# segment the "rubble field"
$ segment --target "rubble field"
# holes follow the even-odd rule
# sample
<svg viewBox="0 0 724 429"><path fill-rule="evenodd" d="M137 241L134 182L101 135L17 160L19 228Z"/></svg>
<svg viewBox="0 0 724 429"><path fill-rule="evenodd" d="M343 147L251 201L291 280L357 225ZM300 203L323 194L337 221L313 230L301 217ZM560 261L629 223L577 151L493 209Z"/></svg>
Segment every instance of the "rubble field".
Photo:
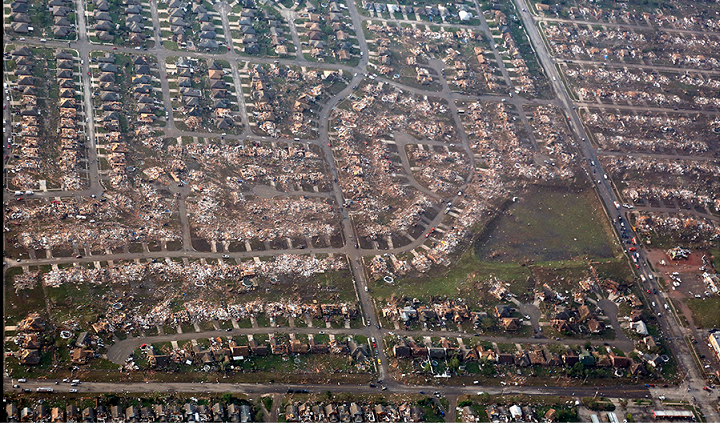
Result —
<svg viewBox="0 0 724 429"><path fill-rule="evenodd" d="M622 27L599 26L592 29L587 25L569 22L543 23L542 29L552 48L553 54L561 58L572 60L576 59L600 61L617 61L632 64L671 65L708 70L718 70L720 65L718 60L719 38L715 33L685 35L652 30L635 30Z"/></svg>
<svg viewBox="0 0 724 429"><path fill-rule="evenodd" d="M10 273L6 285L10 314L20 315L30 303L46 300L52 311L51 322L59 326L109 333L128 334L152 330L151 335L155 335L156 326L166 325L171 327L214 320L231 320L255 316L260 318L297 316L304 325L303 313L310 313L314 317L323 318L324 314L318 309L330 303L330 314L340 314L344 317L357 317L356 300L350 271L339 257L317 258L302 256L283 256L257 262L250 260L231 265L192 260L186 265L174 261L143 263L132 261L124 263L120 261L110 265L77 264L56 269L46 266L24 273ZM341 304L345 305L345 309L335 308ZM315 306L314 312L308 309Z"/></svg>
<svg viewBox="0 0 724 429"><path fill-rule="evenodd" d="M609 1L599 4L593 4L578 0L564 3L555 7L543 4L536 4L535 14L546 17L560 17L601 23L610 25L617 24L632 24L658 27L662 29L681 30L710 31L718 34L720 26L719 20L714 16L715 12L711 7L704 2L691 2L667 3L663 9L660 3L654 3L644 0L631 1L624 3Z"/></svg>
<svg viewBox="0 0 724 429"><path fill-rule="evenodd" d="M593 143L601 149L607 151L661 153L677 155L704 155L713 157L719 153L720 120L718 116L699 114L679 114L673 113L662 114L646 112L643 108L641 112L618 112L611 108L582 110L582 120L593 136Z"/></svg>
<svg viewBox="0 0 724 429"><path fill-rule="evenodd" d="M35 251L38 257L46 257L46 252L50 251L55 256L64 256L106 253L112 250L121 250L134 243L159 243L165 241L180 240L181 234L176 204L167 191L159 190L148 184L139 183L135 192L106 192L102 198L76 198L55 199L51 201L31 200L7 207L5 214L6 226L5 240L29 252Z"/></svg>
<svg viewBox="0 0 724 429"><path fill-rule="evenodd" d="M685 72L660 72L635 67L635 66L619 68L609 66L604 68L567 64L562 64L561 68L574 94L580 101L601 103L626 104L630 102L644 106L709 110L719 110L719 76L712 74L701 74Z"/></svg>

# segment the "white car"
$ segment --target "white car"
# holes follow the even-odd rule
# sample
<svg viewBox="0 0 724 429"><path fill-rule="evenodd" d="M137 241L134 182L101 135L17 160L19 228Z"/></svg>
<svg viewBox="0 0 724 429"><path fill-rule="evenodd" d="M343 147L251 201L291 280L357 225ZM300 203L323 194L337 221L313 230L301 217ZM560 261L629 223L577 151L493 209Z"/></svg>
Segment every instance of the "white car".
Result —
<svg viewBox="0 0 724 429"><path fill-rule="evenodd" d="M69 393L77 393L78 391L78 389L72 388L70 390L69 388Z"/></svg>

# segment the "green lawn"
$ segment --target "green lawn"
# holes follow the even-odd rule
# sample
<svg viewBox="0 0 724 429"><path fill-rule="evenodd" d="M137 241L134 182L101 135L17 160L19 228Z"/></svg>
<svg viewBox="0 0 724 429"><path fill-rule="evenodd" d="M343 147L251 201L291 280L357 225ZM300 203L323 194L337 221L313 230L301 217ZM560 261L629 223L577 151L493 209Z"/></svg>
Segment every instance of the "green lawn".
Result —
<svg viewBox="0 0 724 429"><path fill-rule="evenodd" d="M720 297L709 297L705 299L693 298L685 299L686 305L691 309L696 324L704 329L716 328L720 327Z"/></svg>
<svg viewBox="0 0 724 429"><path fill-rule="evenodd" d="M591 190L576 192L561 188L537 187L519 196L520 200L512 204L504 213L494 220L473 240L474 248L463 252L461 257L448 267L434 266L428 273L418 276L412 275L396 279L394 284L388 284L381 280L372 285L371 290L376 299L385 299L392 296L426 297L433 296L459 297L474 305L489 288L487 281L492 276L511 284L510 291L516 294L525 293L532 285L563 278L572 288L583 277L590 275L590 264L594 265L600 277L625 282L634 280L627 265L620 257L615 257L610 228L606 225L605 214ZM404 259L404 255L397 256Z"/></svg>
<svg viewBox="0 0 724 429"><path fill-rule="evenodd" d="M48 316L45 313L45 298L42 287L38 285L31 289L25 289L15 292L12 279L15 275L22 271L18 266L7 270L5 278L5 321L6 325L12 325L16 324L27 316L30 312L39 312L44 318Z"/></svg>
<svg viewBox="0 0 724 429"><path fill-rule="evenodd" d="M373 294L380 300L394 295L399 296L422 297L435 296L462 297L466 296L475 297L476 301L483 290L488 290L480 282L488 279L490 275L496 276L503 281L524 285L530 272L527 268L515 263L504 263L481 261L475 256L473 250L466 251L459 261L447 268L436 267L424 276L416 277L411 276L397 279L394 284L390 285L381 280L372 288Z"/></svg>
<svg viewBox="0 0 724 429"><path fill-rule="evenodd" d="M505 262L530 260L535 261L551 261L577 259L584 257L601 258L608 258L613 256L612 242L609 229L605 223L605 214L591 189L580 192L569 191L563 188L535 187L530 191L519 196L519 200L511 205L509 209L493 221L483 233L476 243L476 253L483 259L499 260Z"/></svg>

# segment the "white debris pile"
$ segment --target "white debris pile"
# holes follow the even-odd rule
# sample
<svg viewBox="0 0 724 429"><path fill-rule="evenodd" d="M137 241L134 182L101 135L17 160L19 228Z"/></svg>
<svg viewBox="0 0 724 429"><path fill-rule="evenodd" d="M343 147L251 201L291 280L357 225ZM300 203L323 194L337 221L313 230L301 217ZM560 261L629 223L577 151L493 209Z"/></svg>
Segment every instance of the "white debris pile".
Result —
<svg viewBox="0 0 724 429"><path fill-rule="evenodd" d="M638 138L616 135L611 136L603 133L595 133L595 137L605 150L621 150L634 149L655 152L659 150L676 149L697 153L700 153L709 151L709 146L706 142L693 140L680 141L669 139L654 138L650 139Z"/></svg>
<svg viewBox="0 0 724 429"><path fill-rule="evenodd" d="M669 188L657 186L647 186L643 184L638 185L629 183L630 187L625 189L621 192L624 197L636 201L647 199L661 200L664 199L678 199L692 203L701 205L705 205L714 202L714 199L709 195L698 194L691 190L679 188Z"/></svg>
<svg viewBox="0 0 724 429"><path fill-rule="evenodd" d="M102 251L106 249L121 246L127 243L141 240L150 241L164 241L180 240L180 233L169 225L173 214L175 202L168 202L153 188L143 183L131 197L117 192L108 192L104 194L105 202L100 199L84 198L79 202L74 199L64 199L47 202L38 201L21 209L12 209L5 213L5 219L16 220L31 227L18 234L18 241L27 248L50 249L54 247L87 246L94 251ZM60 220L61 227L55 222L48 222L49 218Z"/></svg>
<svg viewBox="0 0 724 429"><path fill-rule="evenodd" d="M179 281L188 286L195 285L200 288L207 282L215 282L231 279L240 279L244 276L257 274L266 276L291 275L298 275L306 277L322 272L340 270L346 268L346 262L340 257L330 256L326 258L319 258L303 255L281 255L270 260L257 262L250 260L237 265L207 265L195 260L187 265L172 261L168 262L116 264L114 267L88 268L81 265L42 274L42 282L49 287L55 287L68 283L90 283L95 284L135 282L154 278L163 281Z"/></svg>
<svg viewBox="0 0 724 429"><path fill-rule="evenodd" d="M330 200L299 197L291 197L283 199L264 199L253 195L245 196L243 205L237 208L229 205L221 200L222 190L213 184L203 188L197 187L202 196L195 202L187 202L190 222L195 233L202 237L213 240L231 240L240 241L256 239L263 240L273 240L279 238L294 237L331 236L339 231L341 218ZM241 218L237 217L240 209L245 215Z"/></svg>
<svg viewBox="0 0 724 429"><path fill-rule="evenodd" d="M40 278L40 271L32 271L28 272L23 272L14 276L12 282L16 292L26 289L33 289L37 285Z"/></svg>
<svg viewBox="0 0 724 429"><path fill-rule="evenodd" d="M418 168L418 173L413 170L413 174L419 182L437 194L443 196L449 196L450 193L455 192L464 181L465 177L470 169L470 162L465 153L458 150L451 150L446 147L447 151L440 152L433 150L422 149L417 146L412 146L412 150L408 150L408 155L411 164Z"/></svg>
<svg viewBox="0 0 724 429"><path fill-rule="evenodd" d="M664 235L675 234L679 239L692 241L705 240L717 240L720 236L720 227L706 219L681 214L677 215L673 215L654 213L641 213L636 216L636 228L641 234Z"/></svg>
<svg viewBox="0 0 724 429"><path fill-rule="evenodd" d="M614 173L621 174L623 179L626 180L641 172L654 173L658 173L677 176L691 176L697 179L705 177L711 177L720 176L718 162L713 160L709 161L699 161L664 159L659 159L652 157L642 157L626 156L624 157L611 157L605 160L606 169Z"/></svg>

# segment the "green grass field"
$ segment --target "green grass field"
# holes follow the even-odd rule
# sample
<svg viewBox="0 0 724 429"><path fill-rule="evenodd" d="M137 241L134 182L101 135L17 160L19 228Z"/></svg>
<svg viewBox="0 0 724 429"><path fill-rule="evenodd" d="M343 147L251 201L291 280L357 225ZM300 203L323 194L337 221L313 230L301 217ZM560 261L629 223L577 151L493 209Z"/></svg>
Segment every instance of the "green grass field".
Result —
<svg viewBox="0 0 724 429"><path fill-rule="evenodd" d="M475 246L465 251L459 259L448 267L435 266L425 275L400 278L390 285L381 280L373 284L372 294L379 299L395 296L425 297L434 296L461 297L470 305L478 301L489 288L486 281L492 276L511 284L510 291L520 295L535 284L549 283L572 287L583 277L590 275L590 265L594 266L600 277L613 279L622 282L632 282L633 277L625 260L615 256L611 232L605 222L605 215L592 191L571 192L558 188L539 187L523 195L499 218L487 226L475 241ZM565 279L564 284L560 282L561 277Z"/></svg>
<svg viewBox="0 0 724 429"><path fill-rule="evenodd" d="M686 304L693 313L694 320L697 325L704 329L716 328L720 327L720 297L710 297L706 299L691 298L685 300Z"/></svg>
<svg viewBox="0 0 724 429"><path fill-rule="evenodd" d="M604 212L592 191L572 192L559 188L536 187L519 197L519 201L512 204L509 209L491 223L476 243L476 252L481 259L507 262L520 261L553 261L586 258L609 258L613 256L611 235L605 222Z"/></svg>

